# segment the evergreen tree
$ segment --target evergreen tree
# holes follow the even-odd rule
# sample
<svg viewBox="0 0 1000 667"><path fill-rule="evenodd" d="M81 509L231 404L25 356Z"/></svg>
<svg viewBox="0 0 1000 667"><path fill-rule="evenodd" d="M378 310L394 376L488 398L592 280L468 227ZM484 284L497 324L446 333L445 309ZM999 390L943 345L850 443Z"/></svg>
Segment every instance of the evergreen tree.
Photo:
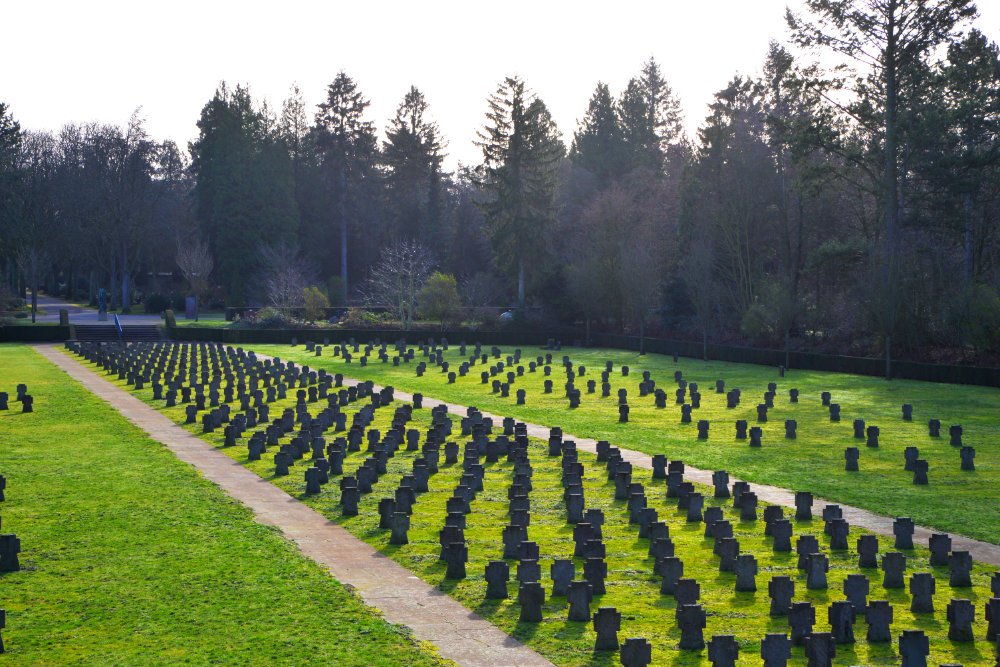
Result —
<svg viewBox="0 0 1000 667"><path fill-rule="evenodd" d="M393 231L405 237L439 248L444 241L442 225L443 201L443 181L441 166L444 156L438 125L427 117L428 105L422 93L412 85L398 108L386 132L387 138L383 145L382 160L387 168L386 181L386 198Z"/></svg>
<svg viewBox="0 0 1000 667"><path fill-rule="evenodd" d="M349 285L348 258L348 245L351 230L360 225L368 182L375 178L374 168L377 155L377 143L373 123L365 119L364 115L370 103L362 94L353 80L342 70L328 87L326 100L318 106L314 127L315 139L323 182L332 213L331 228L339 230L339 245L340 253L339 272L346 291Z"/></svg>
<svg viewBox="0 0 1000 667"><path fill-rule="evenodd" d="M881 157L882 170L881 197L885 229L877 304L873 311L885 342L886 378L891 379L891 338L897 331L903 292L900 277L899 255L900 245L901 114L907 113L905 88L917 89L920 84L910 78L919 73L929 53L955 36L958 28L977 14L973 0L806 0L806 6L812 16L806 19L787 11L787 20L795 41L801 46L827 48L861 63L871 74L856 83L857 102L851 112L871 137L869 147Z"/></svg>
<svg viewBox="0 0 1000 667"><path fill-rule="evenodd" d="M14 189L17 176L15 166L17 158L23 139L23 133L18 122L11 116L8 105L0 102L0 266L3 270L3 274L0 278L0 285L13 282L13 257L14 249L12 241L15 230L15 218L13 214L13 203Z"/></svg>
<svg viewBox="0 0 1000 667"><path fill-rule="evenodd" d="M231 91L224 82L203 109L198 124L200 135L191 146L193 172L196 176L195 197L196 216L216 258L216 274L232 304L245 301L248 281L258 264L259 246L285 241L294 242L299 222L291 160L264 112L254 107L249 91L240 85Z"/></svg>
<svg viewBox="0 0 1000 667"><path fill-rule="evenodd" d="M619 100L618 111L632 166L663 170L665 157L669 146L678 143L683 138L683 130L680 103L663 77L655 60L651 58L643 66L640 74L629 81Z"/></svg>
<svg viewBox="0 0 1000 667"><path fill-rule="evenodd" d="M484 196L481 205L498 265L517 275L517 291L519 307L524 308L526 272L531 263L543 258L545 231L555 217L554 200L558 165L565 151L558 132L544 103L527 90L523 81L516 77L507 77L488 100L487 124L478 134L484 160L477 177L477 183Z"/></svg>
<svg viewBox="0 0 1000 667"><path fill-rule="evenodd" d="M589 102L588 109L575 134L570 152L570 158L578 165L597 177L600 185L604 186L624 175L629 169L627 150L623 133L615 103L606 84L599 82L595 91Z"/></svg>

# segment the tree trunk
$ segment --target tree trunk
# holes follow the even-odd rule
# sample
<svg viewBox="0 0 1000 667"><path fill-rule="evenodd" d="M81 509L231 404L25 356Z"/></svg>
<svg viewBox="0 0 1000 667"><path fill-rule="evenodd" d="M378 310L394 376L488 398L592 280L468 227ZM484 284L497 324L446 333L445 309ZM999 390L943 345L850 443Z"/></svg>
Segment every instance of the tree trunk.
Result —
<svg viewBox="0 0 1000 667"><path fill-rule="evenodd" d="M525 288L524 267L524 263L523 259L519 259L518 266L518 305L522 311L525 307Z"/></svg>
<svg viewBox="0 0 1000 667"><path fill-rule="evenodd" d="M95 273L92 269L89 273L88 291L89 293L88 299L88 303L90 306L94 306L96 302L96 278Z"/></svg>
<svg viewBox="0 0 1000 667"><path fill-rule="evenodd" d="M785 354L784 365L786 369L790 369L790 329L786 329L785 334Z"/></svg>
<svg viewBox="0 0 1000 667"><path fill-rule="evenodd" d="M340 167L338 176L339 178L339 188L337 204L338 212L340 219L340 271L345 297L348 293L348 279L347 262L348 254L347 250L348 242L348 229L346 211L346 175L344 167Z"/></svg>
<svg viewBox="0 0 1000 667"><path fill-rule="evenodd" d="M639 352L640 356L645 355L644 326L644 318L640 318L639 323Z"/></svg>
<svg viewBox="0 0 1000 667"><path fill-rule="evenodd" d="M113 312L116 308L117 300L116 288L118 280L117 264L113 261L111 266L110 281L110 292L108 302L108 310Z"/></svg>
<svg viewBox="0 0 1000 667"><path fill-rule="evenodd" d="M703 360L708 361L707 346L708 337L707 334L707 326L703 330Z"/></svg>
<svg viewBox="0 0 1000 667"><path fill-rule="evenodd" d="M964 234L964 251L963 260L964 279L966 287L970 284L973 271L972 227L972 197L970 192L965 195L964 208L964 221L965 225Z"/></svg>
<svg viewBox="0 0 1000 667"><path fill-rule="evenodd" d="M36 323L37 304L38 292L38 268L33 266L31 273L31 320L33 324Z"/></svg>
<svg viewBox="0 0 1000 667"><path fill-rule="evenodd" d="M886 380L891 381L892 377L891 372L891 338L887 334L885 341L885 368Z"/></svg>

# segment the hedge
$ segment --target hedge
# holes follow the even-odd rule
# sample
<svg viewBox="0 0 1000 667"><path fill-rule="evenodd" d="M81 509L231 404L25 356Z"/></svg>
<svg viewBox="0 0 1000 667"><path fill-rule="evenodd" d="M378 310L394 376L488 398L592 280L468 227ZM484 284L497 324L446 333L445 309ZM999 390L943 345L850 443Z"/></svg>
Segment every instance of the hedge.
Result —
<svg viewBox="0 0 1000 667"><path fill-rule="evenodd" d="M403 339L411 343L421 340L446 338L452 345L462 342L504 346L541 346L554 336L533 332L492 331L362 330L326 329L277 330L259 329L229 329L186 327L170 331L171 338L177 340L215 342L238 344L290 343L294 337L300 344L309 341L320 343L328 338L333 345L353 339L362 344L378 339L390 343ZM947 383L990 386L1000 386L1000 369L979 367L943 365L904 361L892 361L893 378ZM884 376L885 359L844 356L792 351L789 356L791 368L875 376ZM785 351L710 344L707 350L709 360L776 366L784 364ZM647 352L701 359L703 355L703 343L646 337L645 345ZM639 337L595 332L591 337L592 346L639 351ZM566 348L573 341L563 338Z"/></svg>

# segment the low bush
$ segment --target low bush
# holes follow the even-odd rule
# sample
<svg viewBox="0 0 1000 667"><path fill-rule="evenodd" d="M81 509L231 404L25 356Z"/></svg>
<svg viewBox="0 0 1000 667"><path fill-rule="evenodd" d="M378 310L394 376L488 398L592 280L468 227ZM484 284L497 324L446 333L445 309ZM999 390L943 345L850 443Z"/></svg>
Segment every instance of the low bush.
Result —
<svg viewBox="0 0 1000 667"><path fill-rule="evenodd" d="M145 312L149 314L158 314L163 312L171 307L171 297L165 294L155 292L150 294L146 297L144 302Z"/></svg>

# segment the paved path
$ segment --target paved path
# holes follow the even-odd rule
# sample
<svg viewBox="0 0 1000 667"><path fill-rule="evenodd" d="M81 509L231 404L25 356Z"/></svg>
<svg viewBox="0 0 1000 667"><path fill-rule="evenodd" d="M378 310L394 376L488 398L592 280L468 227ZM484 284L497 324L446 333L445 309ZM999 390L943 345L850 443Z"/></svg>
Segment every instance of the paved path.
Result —
<svg viewBox="0 0 1000 667"><path fill-rule="evenodd" d="M53 297L39 294L38 301L38 308L45 311L45 315L40 315L36 318L38 322L59 322L59 309L67 310L71 324L90 325L112 325L114 321L114 313L109 313L107 321L99 321L97 309L66 302L57 297ZM141 305L133 308L134 314L119 314L119 319L123 325L163 325L163 318L156 314L146 314ZM213 317L202 315L200 319L218 319L217 315ZM29 291L28 296L29 307L31 297ZM179 313L178 319L182 318L184 313Z"/></svg>
<svg viewBox="0 0 1000 667"><path fill-rule="evenodd" d="M463 665L491 667L504 665L523 666L552 664L538 654L340 527L174 423L135 397L106 380L51 345L36 345L36 350L117 410L130 421L175 453L181 460L191 464L230 495L253 510L258 521L276 527L306 555L327 568L336 579L355 588L365 603L380 609L388 621L409 626L417 638L435 645L441 655Z"/></svg>
<svg viewBox="0 0 1000 667"><path fill-rule="evenodd" d="M894 537L893 528L894 518L877 515L867 510L843 504L837 503L842 509L844 518L850 525L860 527L879 534ZM968 550L975 561L1000 567L1000 545L951 534L953 550ZM759 500L765 502L794 509L794 491L773 486L749 483L751 491L757 494ZM622 458L636 467L652 470L652 457L644 453L620 448ZM688 480L713 487L712 472L685 465L684 477ZM432 408L438 405L445 405L450 414L467 415L467 407L426 397L422 398L424 407ZM596 454L596 440L563 433L563 439L575 441L578 449L585 450ZM550 427L526 423L528 436L548 441ZM926 544L932 534L940 531L916 525L914 533L914 542ZM818 514L822 505L832 502L815 496L813 505L814 513ZM412 401L412 394L396 390L394 396L400 400ZM503 417L482 411L483 417L492 418L494 423L500 423ZM358 384L357 380L344 378L345 384ZM730 482L739 481L736 477L730 476ZM382 388L376 385L376 390ZM258 354L258 358L265 356Z"/></svg>

